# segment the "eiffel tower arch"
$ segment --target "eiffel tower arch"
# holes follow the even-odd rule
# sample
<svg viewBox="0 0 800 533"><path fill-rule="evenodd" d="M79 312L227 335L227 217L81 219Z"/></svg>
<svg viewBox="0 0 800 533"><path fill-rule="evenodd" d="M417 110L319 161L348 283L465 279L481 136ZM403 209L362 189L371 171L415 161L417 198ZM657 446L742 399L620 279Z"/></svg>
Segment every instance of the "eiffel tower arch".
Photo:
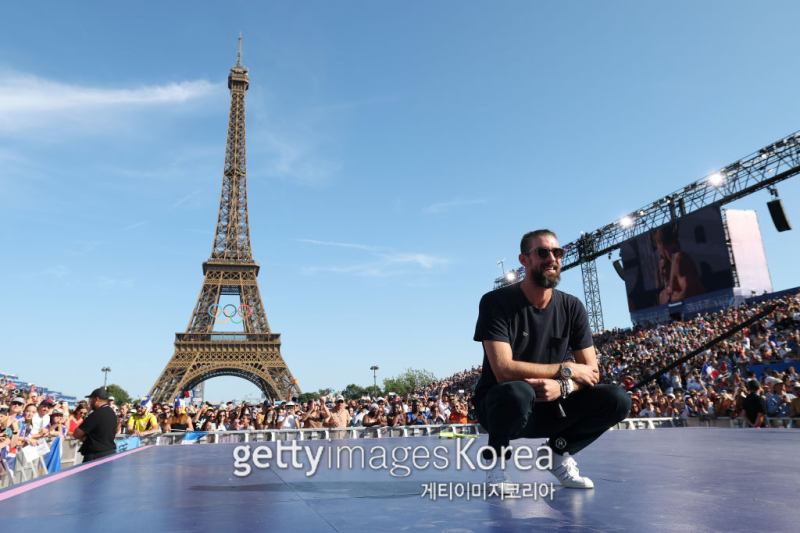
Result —
<svg viewBox="0 0 800 533"><path fill-rule="evenodd" d="M235 376L254 383L269 398L286 400L291 388L297 393L301 392L280 352L280 335L270 330L257 282L260 265L252 258L247 201L246 170L245 95L249 85L248 69L241 65L241 35L237 63L231 70L228 79L231 99L220 205L211 256L203 265L204 281L186 331L176 334L174 354L151 389L150 396L154 402L169 402L214 376ZM243 325L243 332L213 332L214 324L220 321ZM241 305L220 305L221 296L238 296Z"/></svg>

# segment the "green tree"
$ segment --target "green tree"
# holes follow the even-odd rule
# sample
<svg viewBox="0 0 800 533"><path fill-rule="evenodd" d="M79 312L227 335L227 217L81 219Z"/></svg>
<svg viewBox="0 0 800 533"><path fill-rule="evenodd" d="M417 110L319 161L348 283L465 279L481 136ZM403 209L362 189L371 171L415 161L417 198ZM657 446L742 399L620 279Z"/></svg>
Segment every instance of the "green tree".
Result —
<svg viewBox="0 0 800 533"><path fill-rule="evenodd" d="M116 384L109 384L107 388L109 395L114 397L116 405L121 405L132 402L131 398L127 391L126 391Z"/></svg>
<svg viewBox="0 0 800 533"><path fill-rule="evenodd" d="M306 403L312 400L318 399L320 396L320 394L315 392L309 392L307 393L303 393L298 396L298 402L302 403Z"/></svg>
<svg viewBox="0 0 800 533"><path fill-rule="evenodd" d="M348 400L358 400L363 396L369 394L369 389L359 386L355 384L349 384L342 392L343 397Z"/></svg>
<svg viewBox="0 0 800 533"><path fill-rule="evenodd" d="M417 389L421 389L436 379L435 375L431 372L423 369L421 370L407 368L401 374L383 380L384 388L385 392L394 392L400 395L404 395Z"/></svg>

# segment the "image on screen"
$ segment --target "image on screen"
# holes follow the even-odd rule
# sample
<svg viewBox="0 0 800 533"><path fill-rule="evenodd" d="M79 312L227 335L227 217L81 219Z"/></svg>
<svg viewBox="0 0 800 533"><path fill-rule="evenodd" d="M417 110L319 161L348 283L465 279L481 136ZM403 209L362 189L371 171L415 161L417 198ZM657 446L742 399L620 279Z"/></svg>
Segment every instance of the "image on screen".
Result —
<svg viewBox="0 0 800 533"><path fill-rule="evenodd" d="M622 243L620 248L630 311L636 311L659 305L674 303L722 289L733 287L734 282L721 214L718 207L709 207Z"/></svg>

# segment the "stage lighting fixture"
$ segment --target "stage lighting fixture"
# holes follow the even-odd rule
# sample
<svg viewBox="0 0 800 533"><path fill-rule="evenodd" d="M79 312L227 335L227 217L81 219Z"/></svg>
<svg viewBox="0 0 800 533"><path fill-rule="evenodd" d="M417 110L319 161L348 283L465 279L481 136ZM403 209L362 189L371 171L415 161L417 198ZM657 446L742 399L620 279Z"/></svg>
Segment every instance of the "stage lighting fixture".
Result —
<svg viewBox="0 0 800 533"><path fill-rule="evenodd" d="M708 181L712 186L717 187L721 185L724 179L722 174L718 172L715 172L710 176Z"/></svg>
<svg viewBox="0 0 800 533"><path fill-rule="evenodd" d="M506 274L506 279L509 281L513 281L515 278L516 277L513 272L510 271L510 272Z"/></svg>
<svg viewBox="0 0 800 533"><path fill-rule="evenodd" d="M632 220L629 216L625 216L620 220L620 224L623 228L627 228L631 226L632 224Z"/></svg>

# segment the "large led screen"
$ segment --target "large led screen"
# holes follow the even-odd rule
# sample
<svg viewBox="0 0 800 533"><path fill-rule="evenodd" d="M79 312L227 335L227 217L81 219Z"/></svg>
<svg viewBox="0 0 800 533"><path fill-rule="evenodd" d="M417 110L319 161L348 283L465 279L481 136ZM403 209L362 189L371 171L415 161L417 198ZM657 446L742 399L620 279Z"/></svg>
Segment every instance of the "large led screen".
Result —
<svg viewBox="0 0 800 533"><path fill-rule="evenodd" d="M675 304L686 299L722 289L733 287L734 283L721 215L717 207L709 207L681 218L676 222L668 224L622 243L621 252L630 312L660 305Z"/></svg>

